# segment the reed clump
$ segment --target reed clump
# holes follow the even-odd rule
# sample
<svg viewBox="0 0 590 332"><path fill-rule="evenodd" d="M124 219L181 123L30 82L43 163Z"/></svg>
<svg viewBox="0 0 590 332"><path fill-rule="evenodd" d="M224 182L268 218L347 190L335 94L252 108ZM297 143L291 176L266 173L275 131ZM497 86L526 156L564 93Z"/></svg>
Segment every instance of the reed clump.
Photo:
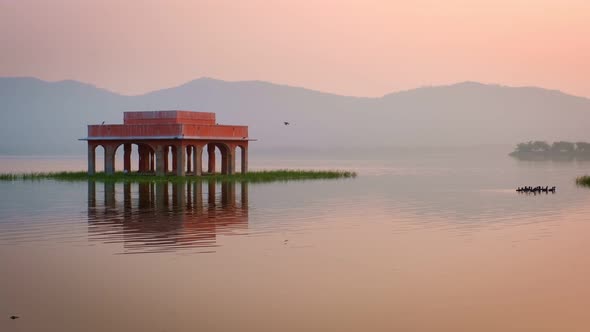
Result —
<svg viewBox="0 0 590 332"><path fill-rule="evenodd" d="M205 181L228 181L251 182L268 182L306 180L335 179L342 178L353 178L357 176L356 172L337 170L295 170L284 169L280 170L265 170L248 172L244 174L239 173L230 175L218 174L205 174L201 176L185 175L187 176L165 175L160 176L152 174L132 173L117 172L111 176L101 172L90 176L84 171L76 172L43 172L21 173L0 173L0 181L26 181L43 180L76 181L121 182L170 182Z"/></svg>
<svg viewBox="0 0 590 332"><path fill-rule="evenodd" d="M576 179L576 184L580 186L585 186L590 187L590 177L589 175L583 175L585 176L581 176L577 178Z"/></svg>

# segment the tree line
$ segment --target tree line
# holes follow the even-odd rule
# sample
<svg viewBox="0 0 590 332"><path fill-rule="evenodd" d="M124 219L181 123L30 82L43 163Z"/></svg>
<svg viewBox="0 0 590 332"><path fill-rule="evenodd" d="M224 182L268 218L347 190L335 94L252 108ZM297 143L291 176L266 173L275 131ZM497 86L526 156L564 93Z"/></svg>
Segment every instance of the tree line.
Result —
<svg viewBox="0 0 590 332"><path fill-rule="evenodd" d="M586 142L577 142L557 141L550 144L545 141L530 141L528 142L518 143L515 149L511 154L515 155L520 154L590 154L590 143Z"/></svg>

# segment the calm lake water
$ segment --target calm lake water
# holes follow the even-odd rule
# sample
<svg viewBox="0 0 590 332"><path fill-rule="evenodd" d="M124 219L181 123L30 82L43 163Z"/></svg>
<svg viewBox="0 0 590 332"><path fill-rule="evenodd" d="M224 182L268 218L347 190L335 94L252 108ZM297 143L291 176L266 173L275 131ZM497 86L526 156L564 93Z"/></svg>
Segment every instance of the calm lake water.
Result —
<svg viewBox="0 0 590 332"><path fill-rule="evenodd" d="M360 175L354 179L251 184L235 183L205 183L193 185L132 185L83 182L30 181L0 182L0 331L590 331L590 189L575 187L574 178L590 172L590 162L519 162L504 155L508 151L434 150L385 154L379 158L333 159L282 157L251 158L252 168L336 168L354 170ZM0 157L0 171L83 169L84 158ZM516 186L557 185L556 194L527 195L514 192ZM10 321L13 314L22 318Z"/></svg>

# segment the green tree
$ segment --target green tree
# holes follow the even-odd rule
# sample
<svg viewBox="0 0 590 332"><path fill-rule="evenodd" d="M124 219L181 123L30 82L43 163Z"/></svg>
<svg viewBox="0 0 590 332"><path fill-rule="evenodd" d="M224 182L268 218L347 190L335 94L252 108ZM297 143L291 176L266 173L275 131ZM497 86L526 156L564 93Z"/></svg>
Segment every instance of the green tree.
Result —
<svg viewBox="0 0 590 332"><path fill-rule="evenodd" d="M547 142L543 141L535 141L531 143L532 145L532 151L535 152L546 152L550 150L551 148L551 147Z"/></svg>
<svg viewBox="0 0 590 332"><path fill-rule="evenodd" d="M559 142L554 142L551 147L551 151L561 153L572 153L575 149L575 144L570 142L562 141L557 141Z"/></svg>
<svg viewBox="0 0 590 332"><path fill-rule="evenodd" d="M590 153L590 143L586 142L576 142L576 150L577 152L586 153Z"/></svg>
<svg viewBox="0 0 590 332"><path fill-rule="evenodd" d="M518 143L515 149L515 152L523 153L524 152L531 152L533 149L532 141L531 143L530 141L526 143Z"/></svg>

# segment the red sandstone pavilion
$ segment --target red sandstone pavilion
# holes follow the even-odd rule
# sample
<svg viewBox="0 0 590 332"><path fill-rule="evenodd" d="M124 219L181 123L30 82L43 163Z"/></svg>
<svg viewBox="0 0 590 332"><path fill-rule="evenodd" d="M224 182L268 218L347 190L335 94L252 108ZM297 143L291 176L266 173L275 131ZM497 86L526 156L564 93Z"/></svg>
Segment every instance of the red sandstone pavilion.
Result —
<svg viewBox="0 0 590 332"><path fill-rule="evenodd" d="M189 175L198 176L202 174L202 153L206 146L208 157L208 173L214 173L216 168L215 149L219 149L221 157L221 174L235 174L235 158L237 150L241 149L241 172L246 174L248 167L248 131L248 126L220 125L216 123L215 113L172 110L172 111L124 112L124 124L114 124L88 125L88 137L81 139L88 141L88 174L93 175L95 171L95 151L98 146L104 147L104 169L106 174L115 174L115 153L122 144L124 148L124 172L131 172L131 161L132 145L136 145L139 157L138 168L139 173L154 173L158 175L164 175L169 172L180 176ZM171 151L173 158L168 158Z"/></svg>

